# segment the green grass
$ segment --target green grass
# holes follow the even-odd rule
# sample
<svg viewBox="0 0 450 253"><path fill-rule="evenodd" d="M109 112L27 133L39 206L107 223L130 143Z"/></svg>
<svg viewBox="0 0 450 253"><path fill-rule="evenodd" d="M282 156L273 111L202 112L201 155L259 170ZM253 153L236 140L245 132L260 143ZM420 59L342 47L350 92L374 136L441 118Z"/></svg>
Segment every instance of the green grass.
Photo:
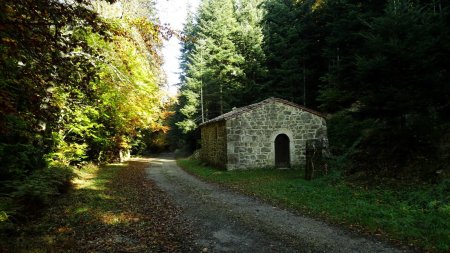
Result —
<svg viewBox="0 0 450 253"><path fill-rule="evenodd" d="M11 234L4 234L0 233L0 252L3 248L6 252L13 249L14 252L62 252L64 248L71 248L74 244L73 231L87 224L97 224L101 225L108 222L113 223L111 217L119 216L120 212L117 201L111 201L111 197L110 185L114 177L116 177L119 170L125 166L124 164L115 164L102 167L90 165L82 169L75 171L76 177L73 181L74 185L72 190L69 193L53 199L52 204L48 207L40 218L36 217L28 222L15 225L19 226L18 231L23 231L19 235L14 229Z"/></svg>
<svg viewBox="0 0 450 253"><path fill-rule="evenodd" d="M194 246L192 241L190 224L184 222L178 215L180 211L170 200L168 195L158 188L154 182L146 179L146 170L150 164L148 159L133 160L121 164L111 164L99 167L92 165L88 165L81 169L75 171L77 176L73 181L73 186L68 193L53 199L51 205L41 211L41 215L37 215L25 222L15 223L15 227L0 229L0 252L169 252L186 252Z"/></svg>
<svg viewBox="0 0 450 253"><path fill-rule="evenodd" d="M283 205L315 217L325 218L326 220L372 234L381 235L387 238L434 252L448 252L450 248L450 182L444 182L438 185L420 185L396 188L384 186L368 187L352 185L345 181L336 173L310 181L304 180L302 170L284 170L266 169L235 171L225 171L205 166L197 161L185 159L177 163L187 171L207 181L218 183L271 202Z"/></svg>
<svg viewBox="0 0 450 253"><path fill-rule="evenodd" d="M119 215L121 211L118 206L117 196L111 196L112 192L110 190L112 181L121 168L125 167L125 164L113 164L103 167L97 167L93 166L90 168L77 171L78 177L74 182L76 190L72 194L70 199L68 199L69 203L64 203L67 207L66 214L68 215L65 217L70 225L79 223L80 219L84 219L87 217L105 222L107 216L115 216Z"/></svg>

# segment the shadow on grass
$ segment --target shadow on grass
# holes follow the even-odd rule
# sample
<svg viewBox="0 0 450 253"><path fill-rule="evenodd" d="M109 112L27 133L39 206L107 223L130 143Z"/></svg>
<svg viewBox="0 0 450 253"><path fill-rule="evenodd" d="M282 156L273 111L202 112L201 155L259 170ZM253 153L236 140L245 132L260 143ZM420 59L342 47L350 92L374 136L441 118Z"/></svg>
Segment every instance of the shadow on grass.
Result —
<svg viewBox="0 0 450 253"><path fill-rule="evenodd" d="M149 164L147 159L136 159L124 164L114 164L98 168L91 168L78 171L79 177L74 181L75 185L73 190L55 201L42 218L34 221L18 228L16 235L9 238L4 244L6 251L17 252L86 252L90 251L115 252L169 251L178 251L181 246L190 247L185 241L184 235L188 233L182 226L177 226L180 222L177 217L178 211L165 196L152 182L145 180L145 170ZM160 226L161 218L167 226Z"/></svg>
<svg viewBox="0 0 450 253"><path fill-rule="evenodd" d="M373 235L387 238L408 245L413 245L432 252L447 252L450 248L450 212L449 183L443 183L439 185L418 185L411 187L390 188L382 185L372 188L350 185L345 180L335 173L311 181L303 180L303 171L295 170L282 170L270 169L235 171L224 171L205 166L197 161L184 159L177 161L180 166L190 173L206 180L228 186L252 196L299 211L304 214L316 217Z"/></svg>

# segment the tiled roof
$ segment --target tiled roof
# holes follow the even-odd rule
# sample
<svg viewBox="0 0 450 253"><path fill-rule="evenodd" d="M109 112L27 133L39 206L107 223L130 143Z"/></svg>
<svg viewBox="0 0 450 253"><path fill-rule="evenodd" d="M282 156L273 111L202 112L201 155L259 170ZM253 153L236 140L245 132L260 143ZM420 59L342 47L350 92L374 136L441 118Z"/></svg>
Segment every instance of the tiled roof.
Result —
<svg viewBox="0 0 450 253"><path fill-rule="evenodd" d="M246 106L238 108L236 108L231 111L214 118L203 123L198 126L200 126L212 123L230 119L249 111L251 111L264 105L269 103L276 102L295 107L308 112L324 118L326 116L325 115L321 113L305 107L286 100L272 97L257 103L256 103Z"/></svg>

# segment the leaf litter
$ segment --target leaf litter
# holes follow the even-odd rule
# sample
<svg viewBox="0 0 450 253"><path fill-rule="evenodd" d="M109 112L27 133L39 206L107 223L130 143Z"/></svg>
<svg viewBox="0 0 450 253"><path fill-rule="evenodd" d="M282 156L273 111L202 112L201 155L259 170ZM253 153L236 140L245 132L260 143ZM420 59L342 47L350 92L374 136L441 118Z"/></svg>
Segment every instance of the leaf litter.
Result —
<svg viewBox="0 0 450 253"><path fill-rule="evenodd" d="M194 247L192 231L192 225L181 217L182 210L174 204L168 195L145 177L146 169L149 165L149 159L133 159L125 165L113 165L100 168L97 173L84 175L81 180L88 181L85 187L79 185L68 194L56 199L54 205L48 208L41 217L19 225L8 235L3 235L0 244L0 252L187 252L200 251Z"/></svg>

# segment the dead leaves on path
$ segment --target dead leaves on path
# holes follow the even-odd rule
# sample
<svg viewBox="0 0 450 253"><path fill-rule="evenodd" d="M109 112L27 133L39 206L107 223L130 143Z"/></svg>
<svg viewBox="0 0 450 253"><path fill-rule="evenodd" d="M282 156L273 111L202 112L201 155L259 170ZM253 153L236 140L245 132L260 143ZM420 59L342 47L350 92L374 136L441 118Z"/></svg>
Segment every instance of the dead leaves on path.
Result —
<svg viewBox="0 0 450 253"><path fill-rule="evenodd" d="M147 162L131 161L128 168L120 170L112 184L112 190L121 193L111 195L121 195L122 199L119 205L122 210L127 210L124 222L129 225L127 227L128 232L133 232L141 244L145 244L147 248L155 251L174 252L180 252L193 251L189 242L190 236L190 232L184 221L179 216L181 210L173 205L168 198L166 193L159 189L154 182L145 179L146 175L145 168L149 166Z"/></svg>
<svg viewBox="0 0 450 253"><path fill-rule="evenodd" d="M15 236L11 238L14 242L7 247L7 251L24 252L190 252L194 251L190 228L187 222L180 217L181 210L173 205L166 193L159 189L154 182L146 179L146 168L150 165L144 159L131 161L125 166L110 166L100 170L95 177L89 179L94 187L77 189L60 199L48 210L46 215L40 219L23 226Z"/></svg>

